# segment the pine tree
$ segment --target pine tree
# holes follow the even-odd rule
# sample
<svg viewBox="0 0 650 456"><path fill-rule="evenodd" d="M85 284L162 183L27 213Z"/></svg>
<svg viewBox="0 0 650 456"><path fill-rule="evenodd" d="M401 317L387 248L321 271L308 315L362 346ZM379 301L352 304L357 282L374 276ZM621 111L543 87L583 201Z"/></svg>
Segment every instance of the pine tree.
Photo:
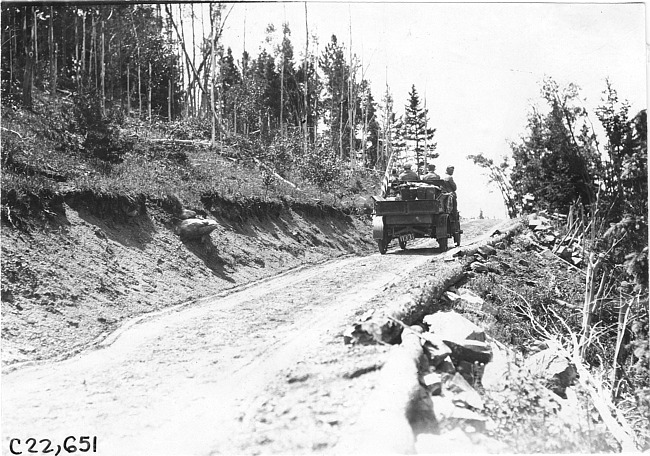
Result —
<svg viewBox="0 0 650 456"><path fill-rule="evenodd" d="M438 157L438 154L434 152L437 145L433 140L436 129L428 128L428 110L422 108L419 96L413 84L409 96L408 104L405 107L405 112L403 130L403 136L407 143L407 147L412 149L414 158L418 168L423 168L425 161L429 161Z"/></svg>

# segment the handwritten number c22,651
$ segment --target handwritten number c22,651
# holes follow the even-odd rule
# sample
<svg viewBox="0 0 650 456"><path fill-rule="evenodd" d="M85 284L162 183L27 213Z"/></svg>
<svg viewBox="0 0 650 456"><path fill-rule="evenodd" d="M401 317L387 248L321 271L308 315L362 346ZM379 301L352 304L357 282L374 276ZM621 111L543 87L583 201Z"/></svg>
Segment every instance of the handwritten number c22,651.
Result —
<svg viewBox="0 0 650 456"><path fill-rule="evenodd" d="M9 443L10 454L14 455L31 454L53 454L57 456L63 452L66 454L72 454L77 452L84 453L90 452L95 454L97 450L97 437L83 436L78 438L74 436L68 436L63 440L62 444L53 444L51 439L41 439L40 441L34 438L27 438L22 444L21 439L16 438L12 438Z"/></svg>

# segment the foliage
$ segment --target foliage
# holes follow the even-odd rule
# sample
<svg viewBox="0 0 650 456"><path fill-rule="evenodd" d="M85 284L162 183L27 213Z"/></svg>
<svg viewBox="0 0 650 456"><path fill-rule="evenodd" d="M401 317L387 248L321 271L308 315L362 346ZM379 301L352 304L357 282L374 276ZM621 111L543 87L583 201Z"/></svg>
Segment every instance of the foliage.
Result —
<svg viewBox="0 0 650 456"><path fill-rule="evenodd" d="M485 411L495 423L494 436L500 441L507 444L516 453L566 453L585 452L590 453L613 450L608 442L606 430L591 421L591 413L564 413L561 409L567 405L545 387L543 379L531 375L524 369L515 369L505 373L504 387L503 391L486 391ZM588 407L583 402L582 407Z"/></svg>
<svg viewBox="0 0 650 456"><path fill-rule="evenodd" d="M211 133L211 126L210 119L198 117L188 117L175 121L166 123L164 126L164 132L172 138L182 140L209 140Z"/></svg>
<svg viewBox="0 0 650 456"><path fill-rule="evenodd" d="M405 107L404 121L402 127L402 137L406 140L409 145L414 143L414 155L417 166L422 168L420 172L427 172L423 169L425 161L429 162L440 155L434 152L438 144L433 141L436 129L428 127L428 110L421 107L420 98L414 85L413 84L408 96L408 103Z"/></svg>
<svg viewBox="0 0 650 456"><path fill-rule="evenodd" d="M119 104L130 115L155 123L155 119L177 120L181 117L202 119L202 123L210 123L214 112L221 136L258 134L269 141L279 132L300 131L304 141L312 145L329 138L329 147L338 152L339 157L355 161L362 157L365 166L375 166L378 159L379 138L373 98L368 80L354 81L358 63L351 55L348 63L344 46L334 37L319 56L317 36L311 37L301 62L296 57L288 24L267 27L267 44L256 57L244 52L239 61L220 37L228 15L221 14L222 7L210 7L210 36L197 43L188 35L185 20L190 20L195 34L195 21L203 21L203 8L182 4L164 6L136 4L122 5L44 5L7 6L3 4L2 77L2 102L16 109L27 99L31 108L32 79L37 90L47 90L55 96L57 90L78 95L95 93L103 114L106 106ZM107 147L98 147L97 155L114 160ZM204 137L181 131L178 136L185 138ZM32 72L34 78L22 78L27 70ZM327 131L318 131L323 122L328 127ZM358 141L359 129L366 141ZM350 153L361 149L361 157ZM94 140L104 141L104 134ZM29 87L22 87L29 80Z"/></svg>
<svg viewBox="0 0 650 456"><path fill-rule="evenodd" d="M550 112L543 114L535 109L529 114L528 125L528 135L522 139L520 143L511 143L514 162L511 174L511 183L517 204L522 205L524 195L532 194L540 207L554 210L566 211L571 203L578 200L587 206L595 201L597 172L599 168L599 162L595 144L595 137L585 129L589 122L586 111L579 104L579 88L573 84L560 88L554 80L546 78L541 91Z"/></svg>
<svg viewBox="0 0 650 456"><path fill-rule="evenodd" d="M349 133L350 129L349 118L350 89L349 85L350 77L350 68L346 63L344 55L344 48L338 41L337 36L333 34L320 59L319 65L326 78L325 88L327 93L323 101L326 110L325 121L329 128L329 134L332 149L337 151L340 158L348 158L350 152Z"/></svg>
<svg viewBox="0 0 650 456"><path fill-rule="evenodd" d="M501 193L507 209L510 218L515 218L522 208L518 208L515 200L515 196L508 176L509 164L506 156L500 165L496 165L492 159L486 157L481 154L469 155L466 158L473 161L475 165L488 170L488 183L496 183Z"/></svg>
<svg viewBox="0 0 650 456"><path fill-rule="evenodd" d="M334 182L341 174L343 165L336 152L329 148L318 145L305 152L301 159L299 165L302 176L309 181L314 183L322 190L329 190Z"/></svg>
<svg viewBox="0 0 650 456"><path fill-rule="evenodd" d="M119 124L121 117L118 110L112 112L112 118L107 118L102 114L97 94L92 93L77 95L74 99L73 110L71 122L66 128L67 132L76 133L85 138L80 147L92 156L106 162L115 163L121 162L124 154L133 148L133 142L122 137L119 130Z"/></svg>

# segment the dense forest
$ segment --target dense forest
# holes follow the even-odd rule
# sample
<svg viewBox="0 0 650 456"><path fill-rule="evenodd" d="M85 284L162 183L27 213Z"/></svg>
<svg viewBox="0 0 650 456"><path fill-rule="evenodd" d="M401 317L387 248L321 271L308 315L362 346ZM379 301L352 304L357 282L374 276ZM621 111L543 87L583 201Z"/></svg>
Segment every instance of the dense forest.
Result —
<svg viewBox="0 0 650 456"><path fill-rule="evenodd" d="M2 93L5 104L13 102L29 108L32 103L32 89L36 87L50 93L91 98L100 106L102 116L109 117L117 112L152 122L184 120L196 127L213 142L236 135L270 141L275 137L292 138L305 154L317 144L320 152L359 167L383 169L392 150L404 151L408 147L411 155L421 162L435 157L434 129L427 125L428 117L415 87L409 92L405 116L398 118L393 109L393 100L388 87L380 107L371 91L370 82L364 79L360 59L348 51L334 34L320 53L316 45L318 37L309 37L300 62L292 43L290 26L284 23L279 30L270 23L266 30L266 45L256 57L245 51L238 59L221 39L231 5L213 4L189 4L139 5L5 6L2 10Z"/></svg>

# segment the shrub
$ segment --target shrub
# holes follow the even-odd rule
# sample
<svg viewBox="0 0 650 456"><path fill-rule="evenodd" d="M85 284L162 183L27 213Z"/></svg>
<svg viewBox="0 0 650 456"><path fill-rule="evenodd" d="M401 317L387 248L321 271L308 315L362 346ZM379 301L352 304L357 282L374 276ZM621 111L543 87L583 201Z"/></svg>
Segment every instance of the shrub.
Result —
<svg viewBox="0 0 650 456"><path fill-rule="evenodd" d="M332 184L337 178L341 176L343 164L339 159L335 151L321 145L307 149L307 153L302 156L299 165L301 175L307 180L315 184L322 190L329 190Z"/></svg>
<svg viewBox="0 0 650 456"><path fill-rule="evenodd" d="M118 163L122 162L124 154L133 149L133 141L120 136L119 123L124 120L120 110L111 110L109 118L103 115L99 96L93 92L85 94L79 94L74 97L72 121L68 126L68 130L81 134L85 139L80 146L94 157L112 163Z"/></svg>
<svg viewBox="0 0 650 456"><path fill-rule="evenodd" d="M504 388L500 391L487 391L485 397L485 410L496 425L493 434L498 440L507 444L516 453L564 453L585 452L589 453L615 450L610 446L606 429L591 421L592 414L588 402L579 395L579 408L568 410L562 413L561 408L572 406L548 390L542 379L531 375L525 370L516 368L505 374Z"/></svg>

